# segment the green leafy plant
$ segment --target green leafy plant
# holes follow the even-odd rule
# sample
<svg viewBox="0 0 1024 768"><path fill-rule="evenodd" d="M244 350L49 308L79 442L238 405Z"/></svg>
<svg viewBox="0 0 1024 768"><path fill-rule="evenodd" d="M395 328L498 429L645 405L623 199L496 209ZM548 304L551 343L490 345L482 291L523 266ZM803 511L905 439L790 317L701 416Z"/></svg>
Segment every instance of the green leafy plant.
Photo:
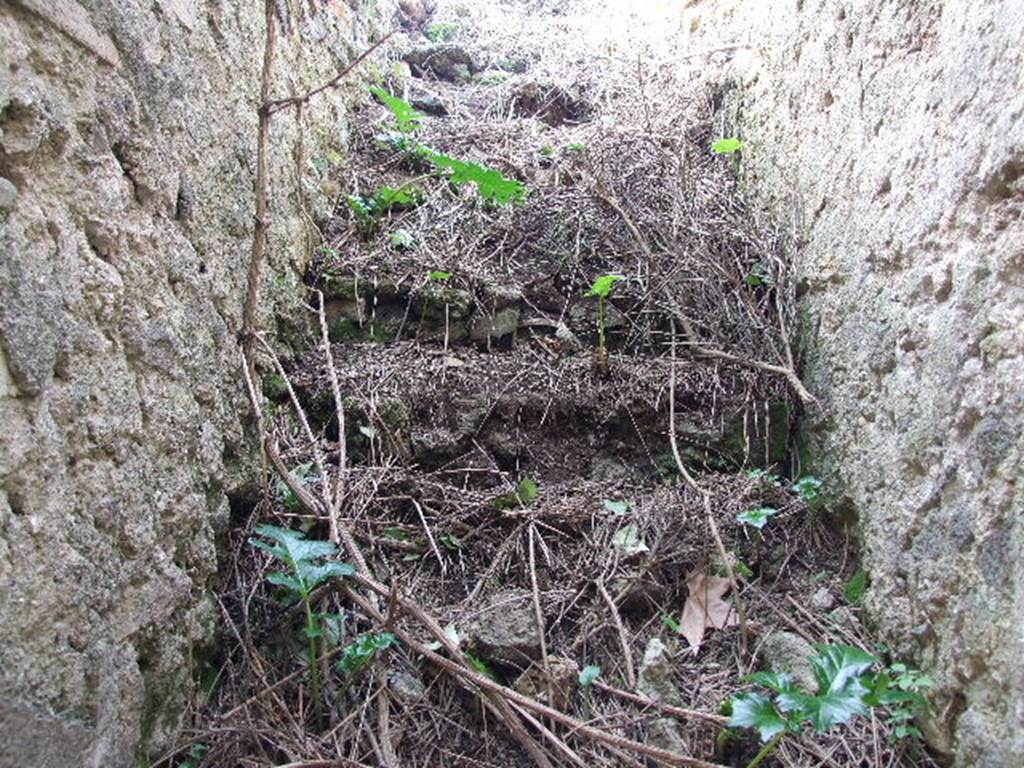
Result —
<svg viewBox="0 0 1024 768"><path fill-rule="evenodd" d="M743 144L738 138L721 138L712 143L711 148L712 152L716 154L732 154L742 149Z"/></svg>
<svg viewBox="0 0 1024 768"><path fill-rule="evenodd" d="M282 563L286 570L269 574L266 581L284 589L287 604L301 603L305 614L304 634L309 643L308 660L312 699L317 707L320 701L319 660L319 639L322 633L321 616L313 612L310 598L316 588L331 579L351 575L354 569L346 563L324 560L336 554L337 548L333 543L325 541L307 540L303 533L271 525L264 524L256 527L254 533L270 541L253 538L249 543Z"/></svg>
<svg viewBox="0 0 1024 768"><path fill-rule="evenodd" d="M747 510L736 517L737 521L744 524L749 525L759 530L763 529L771 517L778 514L778 510L771 507L764 506Z"/></svg>
<svg viewBox="0 0 1024 768"><path fill-rule="evenodd" d="M526 476L520 482L515 491L504 495L497 499L495 503L499 509L516 509L528 507L539 497L540 489L537 483L532 477Z"/></svg>
<svg viewBox="0 0 1024 768"><path fill-rule="evenodd" d="M821 496L822 481L815 477L810 475L800 477L792 486L792 489L799 497L804 502L810 504L818 501Z"/></svg>
<svg viewBox="0 0 1024 768"><path fill-rule="evenodd" d="M442 533L437 536L437 540L446 548L453 551L457 551L462 549L462 542L460 538L454 534L450 533Z"/></svg>
<svg viewBox="0 0 1024 768"><path fill-rule="evenodd" d="M867 587L867 575L863 570L859 570L845 583L843 589L845 597L850 604L855 605L859 603L863 597Z"/></svg>
<svg viewBox="0 0 1024 768"><path fill-rule="evenodd" d="M601 668L598 666L588 665L581 670L578 676L578 681L581 686L589 689L601 674Z"/></svg>
<svg viewBox="0 0 1024 768"><path fill-rule="evenodd" d="M290 510L296 510L301 508L301 502L289 486L280 478L275 481L275 489L287 508ZM307 463L298 466L291 471L292 476L304 485L308 480L313 468L313 464Z"/></svg>
<svg viewBox="0 0 1024 768"><path fill-rule="evenodd" d="M398 642L394 633L386 632L379 633L366 633L360 636L354 641L344 647L336 664L337 668L348 676L353 676L363 669L378 653L386 650Z"/></svg>
<svg viewBox="0 0 1024 768"><path fill-rule="evenodd" d="M624 276L616 274L606 274L596 278L586 293L586 297L598 297L598 326L599 334L598 351L606 354L606 303L616 283L625 280Z"/></svg>
<svg viewBox="0 0 1024 768"><path fill-rule="evenodd" d="M682 627L680 623L672 617L667 614L662 614L660 618L663 625L676 634L680 634L682 630Z"/></svg>
<svg viewBox="0 0 1024 768"><path fill-rule="evenodd" d="M428 27L425 33L428 38L433 42L438 43L448 42L454 38L460 29L460 25L456 22L435 22Z"/></svg>
<svg viewBox="0 0 1024 768"><path fill-rule="evenodd" d="M448 280L452 277L452 272L440 270L432 271L427 275L428 281L439 282L444 282Z"/></svg>
<svg viewBox="0 0 1024 768"><path fill-rule="evenodd" d="M421 127L424 115L402 99L392 96L383 89L377 86L370 86L370 92L388 108L394 116L397 130L403 133L410 133Z"/></svg>
<svg viewBox="0 0 1024 768"><path fill-rule="evenodd" d="M739 693L729 700L730 726L756 729L764 746L746 768L754 768L764 760L787 734L799 733L806 724L820 733L847 723L855 717L867 715L872 708L883 706L909 711L913 706L926 706L919 691L901 687L887 670L877 673L869 672L879 662L876 657L856 647L842 645L818 644L818 655L810 661L818 688L817 694L804 691L788 673L760 672L743 678L768 690L770 695L759 692Z"/></svg>
<svg viewBox="0 0 1024 768"><path fill-rule="evenodd" d="M404 229L398 229L389 234L389 240L391 245L396 248L406 250L414 248L416 244L415 238L411 233Z"/></svg>
<svg viewBox="0 0 1024 768"><path fill-rule="evenodd" d="M753 287L764 285L773 285L774 281L767 266L762 262L755 262L752 266L750 272L745 276L744 281L748 286Z"/></svg>
<svg viewBox="0 0 1024 768"><path fill-rule="evenodd" d="M179 764L178 768L197 768L208 749L207 745L200 743L196 743L191 746L186 754L186 759Z"/></svg>
<svg viewBox="0 0 1024 768"><path fill-rule="evenodd" d="M497 680L497 679L493 671L487 663L469 652L464 653L464 657L476 671L492 680Z"/></svg>
<svg viewBox="0 0 1024 768"><path fill-rule="evenodd" d="M614 515L623 515L627 513L629 509L629 502L622 500L613 500L605 499L602 505L605 510Z"/></svg>
<svg viewBox="0 0 1024 768"><path fill-rule="evenodd" d="M902 702L893 703L889 707L890 714L885 723L893 729L890 738L895 741L911 737L922 738L922 733L912 722L914 715L914 706L923 703L923 692L934 685L933 679L917 670L909 669L906 664L897 662L889 666L884 674L890 678L890 687L902 692L917 695Z"/></svg>
<svg viewBox="0 0 1024 768"><path fill-rule="evenodd" d="M423 195L412 181L398 188L393 188L385 186L380 187L368 196L350 195L346 198L348 205L355 215L361 234L366 235L376 234L381 218L390 211L403 208L414 207L422 201Z"/></svg>
<svg viewBox="0 0 1024 768"><path fill-rule="evenodd" d="M782 483L782 479L779 475L770 473L764 469L752 469L747 472L747 477L758 480L763 485L773 487L781 487Z"/></svg>
<svg viewBox="0 0 1024 768"><path fill-rule="evenodd" d="M474 163L459 160L438 152L431 152L425 158L438 168L450 171L448 179L451 183L460 186L470 183L475 184L479 194L484 201L494 204L503 205L522 202L525 198L526 187L523 183L506 177L495 169L484 167Z"/></svg>
<svg viewBox="0 0 1024 768"><path fill-rule="evenodd" d="M407 135L398 137L387 135L381 140L392 147L410 152L414 157L431 165L439 171L446 172L448 181L456 186L475 184L480 196L487 204L503 205L523 202L527 190L523 183L506 177L497 170L457 159L423 145L409 135L421 127L424 116L406 102L389 94L379 87L371 87L371 92L393 113L398 133Z"/></svg>

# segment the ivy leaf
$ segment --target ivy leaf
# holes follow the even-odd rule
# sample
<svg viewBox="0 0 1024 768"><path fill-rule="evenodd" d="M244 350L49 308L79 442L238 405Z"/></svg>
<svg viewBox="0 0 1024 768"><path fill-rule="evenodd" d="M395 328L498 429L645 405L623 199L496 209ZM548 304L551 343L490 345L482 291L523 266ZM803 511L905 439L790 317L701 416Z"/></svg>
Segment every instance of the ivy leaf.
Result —
<svg viewBox="0 0 1024 768"><path fill-rule="evenodd" d="M612 538L611 542L612 546L620 550L625 556L631 556L649 551L649 548L640 536L638 527L635 523L631 523L624 526L617 531Z"/></svg>
<svg viewBox="0 0 1024 768"><path fill-rule="evenodd" d="M601 674L601 668L598 666L588 665L581 670L578 677L579 683L582 687L586 688L590 687Z"/></svg>
<svg viewBox="0 0 1024 768"><path fill-rule="evenodd" d="M848 722L854 717L867 715L868 709L862 697L866 689L853 678L845 688L838 691L815 696L796 691L780 694L777 699L781 709L786 712L791 712L801 721L808 720L818 732L825 732L834 726Z"/></svg>
<svg viewBox="0 0 1024 768"><path fill-rule="evenodd" d="M628 513L628 502L611 500L607 499L603 501L603 506L605 510L614 515L622 515Z"/></svg>
<svg viewBox="0 0 1024 768"><path fill-rule="evenodd" d="M770 507L762 507L748 510L736 516L737 521L754 527L760 530L764 528L770 518L778 513L778 510Z"/></svg>
<svg viewBox="0 0 1024 768"><path fill-rule="evenodd" d="M742 677L744 681L755 683L771 690L777 693L782 693L796 690L796 685L789 673L783 672L770 672L762 671Z"/></svg>
<svg viewBox="0 0 1024 768"><path fill-rule="evenodd" d="M792 486L792 490L806 503L814 502L820 497L820 490L823 484L821 480L813 476L808 475L799 478Z"/></svg>
<svg viewBox="0 0 1024 768"><path fill-rule="evenodd" d="M780 733L788 729L789 723L775 708L767 697L758 693L745 693L734 696L731 702L732 706L732 714L729 721L730 727L740 727L753 728L757 730L763 742L767 742Z"/></svg>
<svg viewBox="0 0 1024 768"><path fill-rule="evenodd" d="M421 113L416 110L408 103L387 93L384 89L377 86L371 86L369 91L391 111L395 119L397 129L403 133L411 133L420 127L424 117Z"/></svg>
<svg viewBox="0 0 1024 768"><path fill-rule="evenodd" d="M819 694L814 696L793 689L782 693L778 697L779 707L786 712L792 712L801 720L808 720L818 732L824 732L836 725L844 724L856 716L868 714L868 706L865 700L869 692L861 675L877 661L874 656L852 646L818 644L819 654L811 662L819 688Z"/></svg>
<svg viewBox="0 0 1024 768"><path fill-rule="evenodd" d="M821 692L833 693L845 690L850 682L860 682L857 678L877 662L876 657L856 647L836 644L816 644L819 654L810 661Z"/></svg>

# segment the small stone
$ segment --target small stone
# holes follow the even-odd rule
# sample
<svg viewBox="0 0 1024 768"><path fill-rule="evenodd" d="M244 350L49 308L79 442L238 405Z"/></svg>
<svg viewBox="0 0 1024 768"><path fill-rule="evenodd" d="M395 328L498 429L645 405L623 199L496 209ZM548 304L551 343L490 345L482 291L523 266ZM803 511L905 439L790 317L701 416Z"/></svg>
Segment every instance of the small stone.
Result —
<svg viewBox="0 0 1024 768"><path fill-rule="evenodd" d="M648 642L638 675L638 690L643 694L651 699L660 703L672 706L682 706L682 697L673 680L673 667L668 648L660 639L655 637Z"/></svg>
<svg viewBox="0 0 1024 768"><path fill-rule="evenodd" d="M499 339L515 333L519 327L520 311L518 307L510 307L501 310L491 315L487 314L478 315L473 319L470 329L470 337L477 341L485 341L489 339Z"/></svg>
<svg viewBox="0 0 1024 768"><path fill-rule="evenodd" d="M849 630L855 630L859 628L859 621L849 607L840 606L828 614L829 620L838 627Z"/></svg>
<svg viewBox="0 0 1024 768"><path fill-rule="evenodd" d="M760 655L766 668L775 672L787 672L800 687L810 693L816 693L818 688L811 664L811 659L817 654L812 645L798 635L783 631L769 633L760 647Z"/></svg>
<svg viewBox="0 0 1024 768"><path fill-rule="evenodd" d="M647 744L679 755L691 754L677 722L670 718L659 718L647 725Z"/></svg>
<svg viewBox="0 0 1024 768"><path fill-rule="evenodd" d="M405 61L409 64L413 74L419 77L429 75L441 80L457 83L467 83L476 72L480 71L480 66L467 50L457 45L436 45L417 49L406 54Z"/></svg>
<svg viewBox="0 0 1024 768"><path fill-rule="evenodd" d="M534 610L532 594L526 591L509 591L495 595L487 608L475 619L466 632L469 646L477 656L486 661L523 667L532 661L539 659L541 654L540 639Z"/></svg>
<svg viewBox="0 0 1024 768"><path fill-rule="evenodd" d="M8 211L13 210L16 205L18 196L18 188L9 180L0 176L0 211Z"/></svg>
<svg viewBox="0 0 1024 768"><path fill-rule="evenodd" d="M388 683L391 690L397 698L408 703L414 702L422 696L425 692L425 687L422 681L416 676L408 672L395 670L390 672L388 676Z"/></svg>
<svg viewBox="0 0 1024 768"><path fill-rule="evenodd" d="M563 711L567 708L578 685L579 667L574 660L556 656L548 656L548 671L540 664L534 665L521 674L514 684L515 690Z"/></svg>
<svg viewBox="0 0 1024 768"><path fill-rule="evenodd" d="M831 592L827 587L820 587L813 595L810 600L811 608L818 611L830 611L835 605L835 598Z"/></svg>
<svg viewBox="0 0 1024 768"><path fill-rule="evenodd" d="M443 101L436 95L429 93L423 93L412 97L410 101L411 105L416 109L426 114L443 117L449 114L447 107Z"/></svg>

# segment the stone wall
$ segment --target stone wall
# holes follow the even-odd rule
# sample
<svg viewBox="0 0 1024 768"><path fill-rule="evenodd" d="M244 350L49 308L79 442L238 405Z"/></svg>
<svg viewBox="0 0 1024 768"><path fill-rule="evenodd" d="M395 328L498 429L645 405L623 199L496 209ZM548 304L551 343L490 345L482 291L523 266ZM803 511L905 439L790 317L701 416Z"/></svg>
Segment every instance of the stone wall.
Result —
<svg viewBox="0 0 1024 768"><path fill-rule="evenodd" d="M680 64L714 81L723 97L721 129L744 139L743 176L749 188L792 225L803 243L801 271L808 382L826 407L812 434L814 460L859 515L865 565L871 577L868 611L896 652L912 658L937 677L938 688L927 730L930 743L965 767L1018 765L1024 748L1024 502L1020 486L1024 396L1024 3L936 0L690 0L682 18L687 37Z"/></svg>
<svg viewBox="0 0 1024 768"><path fill-rule="evenodd" d="M0 4L0 733L0 765L129 766L137 753L167 747L194 692L193 677L218 616L204 590L218 566L214 539L229 523L228 489L239 480L254 443L242 433L247 407L240 382L237 337L252 226L257 96L264 37L263 3L255 0L16 0ZM309 249L307 219L323 202L309 158L344 145L344 109L337 93L306 109L300 122L292 113L276 117L273 135L274 213L264 318L293 301ZM368 11L363 2L278 0L282 25L276 93L295 94L324 81L366 44Z"/></svg>

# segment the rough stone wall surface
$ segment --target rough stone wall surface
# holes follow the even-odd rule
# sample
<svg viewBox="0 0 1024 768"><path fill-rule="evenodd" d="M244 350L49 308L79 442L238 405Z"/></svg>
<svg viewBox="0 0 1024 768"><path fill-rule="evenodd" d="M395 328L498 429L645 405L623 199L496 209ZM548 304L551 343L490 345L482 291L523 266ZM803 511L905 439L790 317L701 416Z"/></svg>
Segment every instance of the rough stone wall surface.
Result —
<svg viewBox="0 0 1024 768"><path fill-rule="evenodd" d="M802 290L809 385L823 401L826 418L814 431L814 459L827 471L832 487L843 489L859 514L864 563L872 578L867 607L892 646L936 675L939 684L927 729L930 742L964 766L1018 766L1024 747L1024 509L1020 482L1024 412L1024 37L1024 3L992 0L769 0L696 0L688 3L682 20L689 42L683 66L714 74L723 93L722 130L736 132L746 143L742 159L744 180L802 237Z"/></svg>
<svg viewBox="0 0 1024 768"><path fill-rule="evenodd" d="M0 4L0 728L0 765L133 766L136 752L167 747L194 692L193 671L217 617L203 590L217 567L214 539L230 519L226 493L247 460L242 420L246 412L236 345L252 226L257 96L263 49L263 3L252 0L13 0ZM274 221L269 252L267 317L295 291L307 252L305 213L315 215L316 179L309 175L308 158L344 143L343 99L334 95L307 108L301 120L282 113L273 128ZM276 10L283 23L275 92L288 96L323 82L366 45L368 11L363 2L279 0Z"/></svg>

